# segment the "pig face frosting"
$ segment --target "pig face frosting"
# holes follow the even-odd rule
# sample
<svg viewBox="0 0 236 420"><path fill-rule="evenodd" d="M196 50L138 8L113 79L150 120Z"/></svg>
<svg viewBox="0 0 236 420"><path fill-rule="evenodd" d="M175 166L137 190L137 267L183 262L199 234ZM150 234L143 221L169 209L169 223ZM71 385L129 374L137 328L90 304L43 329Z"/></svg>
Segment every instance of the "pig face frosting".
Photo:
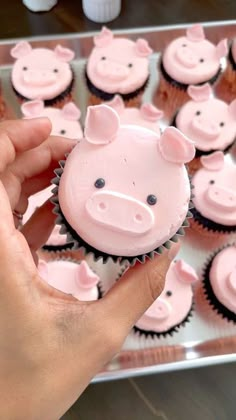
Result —
<svg viewBox="0 0 236 420"><path fill-rule="evenodd" d="M160 296L154 302L139 320L136 324L136 327L145 331L150 331L160 333L168 331L182 323L186 318L191 310L193 298L192 284L198 280L195 270L182 260L171 263L171 264L166 276L165 286Z"/></svg>
<svg viewBox="0 0 236 420"><path fill-rule="evenodd" d="M116 95L112 100L105 103L109 106L116 110L120 118L121 125L131 124L132 125L136 125L147 128L156 132L160 136L161 133L158 121L163 117L163 112L155 107L155 106L149 103L142 104L140 108L126 108L123 100L120 95Z"/></svg>
<svg viewBox="0 0 236 420"><path fill-rule="evenodd" d="M120 125L119 117L115 111L106 105L89 107L85 124L85 137L72 151L67 159L60 180L58 194L60 208L67 222L77 234L89 245L102 252L117 256L136 256L153 251L176 234L186 217L190 196L190 185L184 163L191 160L194 156L195 150L192 142L185 137L174 127L167 128L160 138L153 132L142 127Z"/></svg>
<svg viewBox="0 0 236 420"><path fill-rule="evenodd" d="M82 139L83 135L81 126L78 120L80 117L81 113L79 109L73 102L68 103L61 109L54 108L50 107L45 107L43 101L39 100L35 100L24 103L21 107L21 111L25 118L30 118L45 117L49 118L52 124L52 128L51 135L62 136L72 139Z"/></svg>
<svg viewBox="0 0 236 420"><path fill-rule="evenodd" d="M152 51L147 42L143 39L139 39L135 42L124 38L114 38L111 31L104 27L99 35L94 38L94 47L88 60L87 67L87 75L91 82L99 89L108 93L117 93L124 94L129 93L143 86L143 84L147 81L149 74L149 62L148 58Z"/></svg>
<svg viewBox="0 0 236 420"><path fill-rule="evenodd" d="M80 263L68 260L57 260L46 262L42 260L39 261L38 267L38 271L40 275L48 284L57 289L67 294L70 294L79 300L84 301L90 301L97 300L99 296L98 288L97 285L99 281L99 277L89 268L88 264L84 260Z"/></svg>
<svg viewBox="0 0 236 420"><path fill-rule="evenodd" d="M228 51L227 42L226 40L220 41L216 46L206 39L201 25L195 25L187 29L186 35L173 40L167 47L163 54L162 61L165 70L171 78L178 82L186 85L203 83L213 78L219 72L221 58L226 56Z"/></svg>
<svg viewBox="0 0 236 420"><path fill-rule="evenodd" d="M11 54L16 60L13 66L11 78L12 78L12 83L17 92L27 99L37 99L48 100L53 99L66 90L71 83L73 78L73 74L69 63L74 57L73 51L58 45L52 50L44 48L37 48L33 49L29 43L21 40L11 51Z"/></svg>
<svg viewBox="0 0 236 420"><path fill-rule="evenodd" d="M194 189L194 195L193 202L196 209L199 212L206 218L221 225L230 226L236 226L236 165L226 160L222 152L218 151L210 155L202 157L201 160L203 167L197 171L192 180L192 182Z"/></svg>
<svg viewBox="0 0 236 420"><path fill-rule="evenodd" d="M202 86L189 86L188 93L192 99L181 108L176 117L176 126L186 135L193 140L197 149L203 152L210 152L216 150L224 150L233 143L236 137L236 99L229 104L227 104L221 100L213 98L211 89L209 83Z"/></svg>

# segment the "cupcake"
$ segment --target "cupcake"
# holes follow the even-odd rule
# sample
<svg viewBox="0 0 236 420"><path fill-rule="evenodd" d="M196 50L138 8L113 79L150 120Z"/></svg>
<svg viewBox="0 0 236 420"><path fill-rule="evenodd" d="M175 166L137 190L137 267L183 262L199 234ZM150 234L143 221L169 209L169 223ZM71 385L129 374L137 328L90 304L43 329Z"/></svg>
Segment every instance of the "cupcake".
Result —
<svg viewBox="0 0 236 420"><path fill-rule="evenodd" d="M79 262L74 260L66 259L56 259L46 262L43 260L39 260L38 267L38 271L43 280L45 280L48 284L56 289L73 296L81 301L94 301L100 298L100 293L98 284L100 279L89 267L86 261Z"/></svg>
<svg viewBox="0 0 236 420"><path fill-rule="evenodd" d="M63 136L72 139L81 139L83 136L82 128L78 120L80 119L81 113L79 109L72 101L64 105L62 109L53 108L44 106L44 102L41 100L35 100L33 101L29 101L22 104L21 109L23 116L27 118L48 117L51 121L52 127L51 135L59 136Z"/></svg>
<svg viewBox="0 0 236 420"><path fill-rule="evenodd" d="M175 332L189 320L191 314L193 303L193 295L192 284L199 279L194 269L182 260L178 260L177 262L172 262L166 276L165 286L161 294L138 321L133 329L140 334L144 334L147 336L156 337L171 335Z"/></svg>
<svg viewBox="0 0 236 420"><path fill-rule="evenodd" d="M217 251L214 256L211 257L204 270L203 286L206 297L213 309L222 317L227 319L236 323L236 248L236 244L232 245L229 245L222 249Z"/></svg>
<svg viewBox="0 0 236 420"><path fill-rule="evenodd" d="M116 110L119 116L122 125L128 124L142 126L154 131L160 136L161 132L159 124L160 119L163 117L163 112L150 103L146 103L142 104L140 108L132 108L134 107L126 108L125 104L121 96L117 95L111 100L105 104L109 106Z"/></svg>
<svg viewBox="0 0 236 420"><path fill-rule="evenodd" d="M115 261L128 260L131 264L138 260L144 263L146 256L152 257L155 252L159 253L163 251L163 246L170 247L172 240L177 241L177 234L183 234L183 227L189 224L186 219L189 214L189 204L191 193L189 178L184 163L193 159L195 151L193 143L173 127L168 127L160 137L154 132L142 127L129 125L120 125L119 117L115 110L105 105L99 105L88 108L85 125L85 137L74 148L65 161L61 163L61 169L56 171L57 175L53 182L58 186L54 191L55 195L55 211L58 215L57 223L62 225L68 233L68 240L73 240L77 248L83 248L87 252L93 252L95 259L102 258L106 261L110 257Z"/></svg>
<svg viewBox="0 0 236 420"><path fill-rule="evenodd" d="M125 102L130 106L135 103L139 103L141 96L147 85L149 78L149 57L152 51L146 40L140 38L135 42L125 38L114 38L112 32L108 29L104 27L98 35L94 37L94 47L88 59L85 72L86 83L91 95L90 100L90 104L94 105L102 102L111 100L116 94L120 94Z"/></svg>
<svg viewBox="0 0 236 420"><path fill-rule="evenodd" d="M175 120L175 124L177 128L194 141L196 149L196 153L194 161L190 163L190 167L194 167L196 170L200 165L200 156L209 154L215 151L219 150L225 153L233 146L236 138L236 99L228 105L223 101L213 97L213 93L209 84L205 84L201 86L189 86L187 92L192 99L183 105L177 113Z"/></svg>
<svg viewBox="0 0 236 420"><path fill-rule="evenodd" d="M192 179L193 190L194 194L193 199L194 208L192 210L193 218L191 222L192 226L202 233L218 235L222 234L231 233L236 231L236 166L229 157L226 158L222 152L218 151L209 155L200 157L201 163L203 167L196 172Z"/></svg>
<svg viewBox="0 0 236 420"><path fill-rule="evenodd" d="M173 40L166 48L162 55L160 65L161 77L159 86L156 93L155 102L159 108L163 108L165 112L169 115L173 114L176 110L180 106L188 100L187 89L189 85L200 85L207 82L211 84L216 82L221 72L221 59L226 56L228 51L227 40L220 41L216 46L205 38L203 27L198 24L188 28L185 35Z"/></svg>
<svg viewBox="0 0 236 420"><path fill-rule="evenodd" d="M227 102L229 102L236 98L236 38L231 41L232 42L230 46L228 59L226 68L222 75L222 76L219 82L216 86L216 92L219 97L223 99Z"/></svg>
<svg viewBox="0 0 236 420"><path fill-rule="evenodd" d="M43 48L32 48L28 42L24 41L19 41L11 51L11 56L16 59L12 69L11 80L13 89L21 102L29 100L39 99L43 100L46 106L60 105L70 100L72 89L74 82L74 75L71 67L69 63L74 57L74 52L67 48L57 45L54 50Z"/></svg>

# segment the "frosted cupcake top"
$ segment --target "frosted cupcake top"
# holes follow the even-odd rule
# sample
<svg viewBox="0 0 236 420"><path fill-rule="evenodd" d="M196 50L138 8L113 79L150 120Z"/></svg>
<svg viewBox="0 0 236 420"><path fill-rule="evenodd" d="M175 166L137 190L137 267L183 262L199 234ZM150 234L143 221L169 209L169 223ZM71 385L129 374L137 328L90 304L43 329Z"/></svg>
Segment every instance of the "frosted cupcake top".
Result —
<svg viewBox="0 0 236 420"><path fill-rule="evenodd" d="M94 47L88 60L87 67L87 75L91 82L99 89L107 93L117 93L124 94L132 92L143 86L147 80L149 75L149 62L148 58L152 51L146 40L140 38L136 42L123 38L114 38L113 33L108 29L104 27L103 28L99 35L94 37Z"/></svg>
<svg viewBox="0 0 236 420"><path fill-rule="evenodd" d="M75 146L66 161L60 181L58 194L60 207L65 218L74 231L88 244L96 249L111 255L122 256L136 256L153 251L172 237L179 229L186 218L190 196L190 184L184 163L193 159L195 151L193 143L173 127L167 128L159 139L156 133L142 127L127 125L121 125L117 113L111 108L105 105L101 105L88 108L85 126L85 138Z"/></svg>
<svg viewBox="0 0 236 420"><path fill-rule="evenodd" d="M188 28L186 31L186 35L173 40L167 47L164 52L162 58L162 62L165 70L171 78L178 82L186 85L203 83L209 81L216 75L220 68L221 58L226 56L228 51L227 41L225 40L220 41L216 46L205 38L203 27L198 24Z"/></svg>
<svg viewBox="0 0 236 420"><path fill-rule="evenodd" d="M228 104L223 101L213 97L213 93L209 84L205 84L201 86L192 86L190 85L187 91L192 100L188 101L178 112L176 118L176 126L186 135L193 140L197 149L203 152L210 152L216 150L224 150L236 139L236 99L229 104Z"/></svg>
<svg viewBox="0 0 236 420"><path fill-rule="evenodd" d="M43 48L32 48L28 42L24 41L19 41L11 51L11 56L15 58L16 60L13 66L11 77L13 87L15 88L17 92L27 99L37 99L48 100L56 98L59 95L66 90L72 81L73 75L69 62L74 58L74 52L67 48L57 45L54 50Z"/></svg>
<svg viewBox="0 0 236 420"><path fill-rule="evenodd" d="M176 262L172 262L166 276L164 289L159 297L154 302L139 320L136 324L137 327L146 331L151 331L159 333L167 331L181 323L187 317L192 306L193 297L192 284L199 279L194 269L182 260Z"/></svg>

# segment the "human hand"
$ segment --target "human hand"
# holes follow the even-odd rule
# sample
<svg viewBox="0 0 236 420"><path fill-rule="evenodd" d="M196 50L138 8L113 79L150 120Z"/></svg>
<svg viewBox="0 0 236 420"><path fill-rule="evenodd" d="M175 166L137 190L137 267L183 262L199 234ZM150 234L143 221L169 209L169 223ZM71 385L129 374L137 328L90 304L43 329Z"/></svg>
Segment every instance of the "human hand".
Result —
<svg viewBox="0 0 236 420"><path fill-rule="evenodd" d="M81 394L92 378L119 350L126 336L134 324L162 291L166 272L177 251L175 247L145 264L138 264L128 270L104 298L95 302L82 302L51 287L40 278L35 263L36 251L46 240L53 226L54 217L51 204L47 202L32 217L21 231L16 229L12 211L24 213L27 207L28 197L48 185L58 161L71 149L72 141L55 137L48 138L50 131L50 122L46 119L5 122L0 125L0 291L0 417L6 419L52 420L60 418Z"/></svg>

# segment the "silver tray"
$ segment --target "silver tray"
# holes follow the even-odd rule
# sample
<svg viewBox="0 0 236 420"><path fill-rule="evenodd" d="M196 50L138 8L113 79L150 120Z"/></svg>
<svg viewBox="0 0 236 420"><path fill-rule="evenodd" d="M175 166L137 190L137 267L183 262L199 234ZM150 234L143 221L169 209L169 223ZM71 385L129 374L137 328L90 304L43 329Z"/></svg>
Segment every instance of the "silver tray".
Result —
<svg viewBox="0 0 236 420"><path fill-rule="evenodd" d="M205 299L200 280L194 288L194 297L195 305L193 315L190 321L173 336L154 340L148 340L140 338L131 332L125 342L122 350L104 370L94 378L94 382L174 370L220 363L236 361L236 326L223 319L212 310ZM28 38L34 47L44 46L51 48L58 43L73 49L76 53L76 58L73 64L76 76L76 85L74 91L74 99L82 111L82 121L85 114L88 97L88 93L84 83L84 66L93 44L92 39L93 33ZM117 31L115 33L135 39L141 36L146 38L155 52L151 61L151 79L143 100L151 101L155 89L158 82L158 77L156 69L159 53L171 40L184 32L187 25L176 25ZM198 271L199 275L208 256L216 249L226 243L231 243L236 240L236 235L231 235L218 240L202 236L188 228L185 235L180 255ZM8 106L14 111L15 116L20 116L20 110L19 105L11 87L9 73L13 60L10 56L9 51L18 40L0 41L0 74L2 82L3 94ZM231 38L236 36L236 21L204 23L205 32L208 39L215 43L224 38ZM106 264L92 261L91 257L87 257L88 261L100 275L103 280L104 291L112 285L122 267L110 261ZM163 125L169 124L166 120Z"/></svg>

